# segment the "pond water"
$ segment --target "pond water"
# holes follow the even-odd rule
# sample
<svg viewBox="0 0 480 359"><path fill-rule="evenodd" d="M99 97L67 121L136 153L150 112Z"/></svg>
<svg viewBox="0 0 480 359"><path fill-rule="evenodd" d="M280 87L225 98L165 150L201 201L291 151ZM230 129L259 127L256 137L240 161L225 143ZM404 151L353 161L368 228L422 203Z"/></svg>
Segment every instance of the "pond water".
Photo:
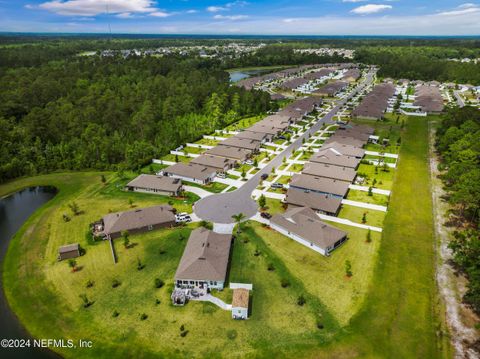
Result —
<svg viewBox="0 0 480 359"><path fill-rule="evenodd" d="M271 71L272 70L258 69L254 69L252 70L248 70L236 71L230 72L230 81L232 82L236 82L246 78L263 74Z"/></svg>
<svg viewBox="0 0 480 359"><path fill-rule="evenodd" d="M3 260L8 248L9 243L14 235L34 212L34 211L54 197L56 193L56 189L51 187L34 187L22 190L4 198L0 198L0 285L1 289L0 294L0 339L26 339L31 338L21 323L9 307L4 294L3 287ZM61 358L53 352L44 349L36 348L32 345L30 348L14 349L4 349L0 348L0 358L25 359L29 358L42 359Z"/></svg>

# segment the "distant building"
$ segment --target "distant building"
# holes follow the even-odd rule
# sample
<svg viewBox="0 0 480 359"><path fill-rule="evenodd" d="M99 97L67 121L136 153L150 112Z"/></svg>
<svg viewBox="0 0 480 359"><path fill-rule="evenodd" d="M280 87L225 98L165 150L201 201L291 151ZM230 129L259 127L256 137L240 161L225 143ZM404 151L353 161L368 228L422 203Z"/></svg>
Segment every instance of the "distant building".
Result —
<svg viewBox="0 0 480 359"><path fill-rule="evenodd" d="M131 191L139 192L152 193L160 195L173 196L178 196L182 189L182 183L180 179L172 178L164 176L150 175L146 174L142 174L130 182L126 186L126 190Z"/></svg>

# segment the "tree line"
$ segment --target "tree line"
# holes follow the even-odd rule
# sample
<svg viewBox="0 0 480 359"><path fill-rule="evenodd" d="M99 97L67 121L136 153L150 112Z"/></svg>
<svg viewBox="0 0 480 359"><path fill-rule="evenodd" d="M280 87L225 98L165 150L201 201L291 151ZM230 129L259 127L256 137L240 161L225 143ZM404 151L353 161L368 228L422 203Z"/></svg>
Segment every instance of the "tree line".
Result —
<svg viewBox="0 0 480 359"><path fill-rule="evenodd" d="M455 265L469 278L468 289L463 299L476 313L480 314L480 179L480 111L471 107L460 109L456 108L449 111L443 120L437 131L436 147L441 157L440 169L444 172L441 176L447 191L447 199L451 206L452 224L458 226L454 234L454 238L449 245L453 252Z"/></svg>
<svg viewBox="0 0 480 359"><path fill-rule="evenodd" d="M456 49L429 47L362 47L356 50L355 56L355 60L367 64L378 65L380 68L378 75L383 77L402 78L413 80L422 80L426 81L435 80L443 82L451 82L476 85L480 85L480 64L456 62L447 60L449 58L457 58L456 56L466 57L467 52L470 56L480 57L478 50L471 50L463 52Z"/></svg>
<svg viewBox="0 0 480 359"><path fill-rule="evenodd" d="M165 57L161 58L149 57L124 59L120 57L104 58L96 57L68 57L62 60L50 61L39 66L14 68L9 68L0 73L0 137L2 145L0 149L0 181L26 175L33 175L54 170L109 169L125 168L136 169L150 161L152 157L161 156L182 143L196 140L204 134L225 126L243 117L264 113L272 107L268 93L249 91L229 85L229 75L214 62L191 58L182 59Z"/></svg>

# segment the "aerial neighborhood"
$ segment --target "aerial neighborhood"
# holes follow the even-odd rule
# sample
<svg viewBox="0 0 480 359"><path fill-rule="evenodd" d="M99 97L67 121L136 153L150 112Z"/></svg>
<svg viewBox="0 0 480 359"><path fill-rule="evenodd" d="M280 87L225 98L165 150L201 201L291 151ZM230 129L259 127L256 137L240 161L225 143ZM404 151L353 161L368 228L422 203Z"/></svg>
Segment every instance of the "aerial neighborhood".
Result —
<svg viewBox="0 0 480 359"><path fill-rule="evenodd" d="M67 28L92 25L96 10L111 22L112 29L127 21L140 26L147 21L163 27L164 35L94 34L0 34L0 159L0 236L6 240L0 251L1 338L19 338L1 342L0 358L9 358L15 344L32 342L19 357L112 358L150 357L173 358L478 358L480 329L479 242L480 180L480 82L478 38L385 37L242 36L233 25L255 27L254 15L241 15L258 4L237 1L205 5L201 11L193 2L177 2L171 12L157 7L157 1L117 1L76 11L79 1L61 0L26 6L31 11L58 12L72 18ZM337 1L350 10L345 31L400 6L394 2ZM223 29L231 28L229 35L174 35L190 22L174 29L166 25L181 17L200 18L203 14ZM480 14L480 5L464 4L449 11L433 13L410 26L454 15ZM317 20L290 16L270 25L303 31L315 26ZM398 24L395 17L385 16L382 21Z"/></svg>

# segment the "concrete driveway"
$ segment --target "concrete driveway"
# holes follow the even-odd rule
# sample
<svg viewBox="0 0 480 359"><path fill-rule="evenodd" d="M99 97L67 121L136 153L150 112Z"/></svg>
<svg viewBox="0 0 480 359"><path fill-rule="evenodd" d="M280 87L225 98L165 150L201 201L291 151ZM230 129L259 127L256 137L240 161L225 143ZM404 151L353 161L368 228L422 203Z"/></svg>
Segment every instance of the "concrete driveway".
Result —
<svg viewBox="0 0 480 359"><path fill-rule="evenodd" d="M202 219L208 221L215 223L234 223L232 216L240 213L244 213L246 220L252 217L258 212L258 205L252 198L252 193L258 185L261 179L262 174L270 174L273 167L277 168L283 164L283 158L288 158L298 149L302 146L302 140L308 138L320 130L324 124L334 124L333 118L339 110L347 101L373 82L373 77L374 73L370 72L362 83L348 96L339 102L332 110L319 120L295 141L287 147L280 153L269 163L235 191L211 195L196 202L194 209L195 214Z"/></svg>

